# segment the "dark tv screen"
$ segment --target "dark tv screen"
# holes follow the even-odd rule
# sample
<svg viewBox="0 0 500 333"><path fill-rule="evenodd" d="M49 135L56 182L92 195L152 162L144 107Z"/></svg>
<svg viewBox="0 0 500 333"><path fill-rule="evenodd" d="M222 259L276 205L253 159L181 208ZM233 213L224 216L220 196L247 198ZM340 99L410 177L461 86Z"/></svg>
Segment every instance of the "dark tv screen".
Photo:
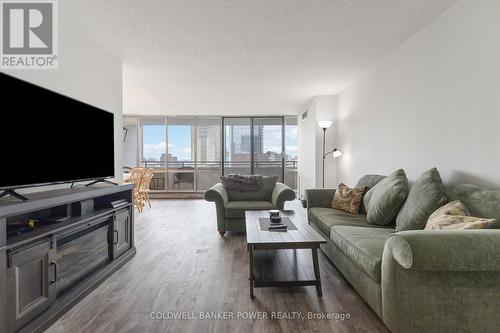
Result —
<svg viewBox="0 0 500 333"><path fill-rule="evenodd" d="M0 189L7 189L39 185L110 178L114 176L114 123L113 114L90 105L1 73L0 82L3 105L2 119L0 123L1 139L2 170L0 174Z"/></svg>

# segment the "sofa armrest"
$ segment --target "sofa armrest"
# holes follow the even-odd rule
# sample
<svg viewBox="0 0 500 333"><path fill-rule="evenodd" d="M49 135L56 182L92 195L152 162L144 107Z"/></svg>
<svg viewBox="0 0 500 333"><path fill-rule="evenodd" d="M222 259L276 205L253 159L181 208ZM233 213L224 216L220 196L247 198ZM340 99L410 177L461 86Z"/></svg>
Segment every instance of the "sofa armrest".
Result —
<svg viewBox="0 0 500 333"><path fill-rule="evenodd" d="M207 201L214 202L217 204L222 204L223 207L225 207L229 201L227 192L224 187L221 183L217 183L217 184L213 186L205 192L205 198Z"/></svg>
<svg viewBox="0 0 500 333"><path fill-rule="evenodd" d="M396 262L405 269L427 271L500 271L500 230L485 229L479 230L433 231L404 231L389 236L386 247L392 249L392 253Z"/></svg>
<svg viewBox="0 0 500 333"><path fill-rule="evenodd" d="M332 203L333 198L336 190L334 189L307 189L305 191L308 209L310 208L317 207L330 208Z"/></svg>
<svg viewBox="0 0 500 333"><path fill-rule="evenodd" d="M500 230L483 230L443 231L405 231L389 236L384 247L381 272L382 317L385 324L393 332L445 332L497 332L500 325L498 310L500 295L500 257Z"/></svg>
<svg viewBox="0 0 500 333"><path fill-rule="evenodd" d="M205 192L205 199L211 202L215 202L216 207L217 223L217 229L222 235L226 228L225 208L229 201L227 192L222 184L218 183Z"/></svg>
<svg viewBox="0 0 500 333"><path fill-rule="evenodd" d="M283 210L285 201L290 201L295 199L295 192L291 188L286 185L282 183L277 183L274 189L273 190L271 197L271 201L274 207L277 209Z"/></svg>

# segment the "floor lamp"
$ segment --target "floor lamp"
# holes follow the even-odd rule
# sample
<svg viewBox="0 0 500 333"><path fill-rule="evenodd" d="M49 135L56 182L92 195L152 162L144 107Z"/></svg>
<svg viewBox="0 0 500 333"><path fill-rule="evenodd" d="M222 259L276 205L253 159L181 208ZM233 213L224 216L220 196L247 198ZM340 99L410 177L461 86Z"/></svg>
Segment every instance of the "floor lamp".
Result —
<svg viewBox="0 0 500 333"><path fill-rule="evenodd" d="M324 189L325 185L325 157L332 153L334 158L337 158L343 154L336 148L329 152L325 153L326 137L326 130L332 125L332 121L326 120L323 121L318 121L318 123L319 127L323 129L323 137L322 158L322 186Z"/></svg>

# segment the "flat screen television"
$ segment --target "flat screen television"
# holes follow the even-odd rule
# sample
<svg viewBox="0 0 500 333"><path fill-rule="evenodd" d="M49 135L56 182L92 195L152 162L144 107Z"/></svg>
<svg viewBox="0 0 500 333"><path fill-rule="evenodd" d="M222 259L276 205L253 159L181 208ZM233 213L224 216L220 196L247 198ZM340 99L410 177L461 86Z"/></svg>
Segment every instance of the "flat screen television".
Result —
<svg viewBox="0 0 500 333"><path fill-rule="evenodd" d="M3 104L0 124L2 165L0 176L0 190L9 190L17 188L91 180L103 180L114 176L114 119L112 113L2 73L0 73L0 82Z"/></svg>

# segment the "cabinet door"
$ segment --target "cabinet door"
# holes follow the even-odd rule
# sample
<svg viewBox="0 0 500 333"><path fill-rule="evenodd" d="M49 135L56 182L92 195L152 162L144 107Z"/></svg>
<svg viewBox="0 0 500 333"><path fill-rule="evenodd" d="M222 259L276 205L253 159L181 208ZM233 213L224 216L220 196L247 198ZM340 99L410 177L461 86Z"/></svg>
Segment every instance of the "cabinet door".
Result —
<svg viewBox="0 0 500 333"><path fill-rule="evenodd" d="M21 328L34 318L51 306L56 297L55 283L57 271L57 267L54 261L55 247L51 239L25 246L22 248L11 251L8 255L9 260L8 265L8 301L12 306L9 307L9 325L12 330L17 330Z"/></svg>
<svg viewBox="0 0 500 333"><path fill-rule="evenodd" d="M130 209L126 209L116 213L115 215L113 229L113 259L117 258L131 247L131 230Z"/></svg>

